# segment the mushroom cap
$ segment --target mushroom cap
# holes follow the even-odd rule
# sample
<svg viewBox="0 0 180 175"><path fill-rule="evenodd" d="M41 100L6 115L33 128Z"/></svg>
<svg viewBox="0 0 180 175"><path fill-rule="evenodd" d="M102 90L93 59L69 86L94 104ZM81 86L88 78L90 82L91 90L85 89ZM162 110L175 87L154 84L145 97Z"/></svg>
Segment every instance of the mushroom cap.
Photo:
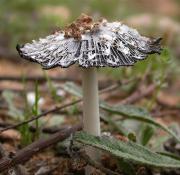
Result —
<svg viewBox="0 0 180 175"><path fill-rule="evenodd" d="M92 67L110 67L131 66L139 60L143 60L150 54L156 53L160 53L161 49L160 42L162 38L155 39L151 39L140 35L136 30L129 27L125 25L120 22L108 22L104 20L94 23L90 20L79 21L73 23L62 31L57 32L42 39L41 38L37 41L34 41L21 46L17 44L17 49L21 57L37 63L41 64L44 69L48 69L59 66L63 68L66 68L76 63L80 66L85 68Z"/></svg>

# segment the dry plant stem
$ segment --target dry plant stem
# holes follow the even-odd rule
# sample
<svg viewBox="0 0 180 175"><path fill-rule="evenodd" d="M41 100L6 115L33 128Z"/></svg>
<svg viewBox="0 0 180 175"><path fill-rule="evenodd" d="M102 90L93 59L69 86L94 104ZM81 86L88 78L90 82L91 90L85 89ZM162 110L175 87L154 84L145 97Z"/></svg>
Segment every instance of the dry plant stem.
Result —
<svg viewBox="0 0 180 175"><path fill-rule="evenodd" d="M65 129L62 131L56 133L52 135L48 138L44 139L39 139L41 140L36 141L19 151L12 157L4 157L0 159L0 172L2 172L15 166L19 164L22 164L29 160L31 157L44 149L50 147L50 146L55 144L59 142L60 141L62 141L69 137L70 135L76 131L81 130L82 126L81 124L77 124L70 128Z"/></svg>
<svg viewBox="0 0 180 175"><path fill-rule="evenodd" d="M22 82L22 76L0 76L0 81L13 81ZM76 78L62 77L58 77L52 76L54 77L50 76L49 78L54 81L64 82L65 81L76 81L80 82L80 80ZM36 79L38 82L46 82L47 80L47 78L43 76L35 75L37 76L29 76L25 77L25 80L28 81L33 81L33 83Z"/></svg>
<svg viewBox="0 0 180 175"><path fill-rule="evenodd" d="M144 97L148 96L148 95L152 94L156 87L156 85L154 84L152 84L145 89L147 90L142 90L141 88L143 87L139 87L136 91L126 98L119 103L121 104L132 104L138 101Z"/></svg>
<svg viewBox="0 0 180 175"><path fill-rule="evenodd" d="M40 118L49 114L65 108L75 104L81 102L81 99L68 103L64 104L65 105L58 106L54 108L52 108L52 109L42 113L36 116L32 116L30 119L20 123L12 125L0 130L0 134L1 133L7 130L18 127L31 122L35 120Z"/></svg>
<svg viewBox="0 0 180 175"><path fill-rule="evenodd" d="M88 68L82 70L83 78L83 128L87 133L98 136L100 135L100 122L99 111L99 107L98 88L98 84L96 68Z"/></svg>

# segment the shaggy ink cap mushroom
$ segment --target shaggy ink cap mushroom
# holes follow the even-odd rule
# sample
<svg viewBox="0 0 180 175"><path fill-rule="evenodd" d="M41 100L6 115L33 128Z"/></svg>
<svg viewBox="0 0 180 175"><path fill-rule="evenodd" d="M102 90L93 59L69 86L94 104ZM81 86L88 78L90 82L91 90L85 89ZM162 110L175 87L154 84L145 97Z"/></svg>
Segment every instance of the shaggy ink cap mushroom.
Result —
<svg viewBox="0 0 180 175"><path fill-rule="evenodd" d="M85 131L94 135L100 135L100 123L99 110L98 87L96 67L109 67L132 66L138 61L145 59L150 54L157 53L159 54L161 50L160 42L162 38L152 39L142 36L134 29L128 27L120 22L107 22L105 19L97 22L93 22L92 18L83 14L82 16L64 29L37 41L34 41L21 46L17 44L17 49L21 57L41 64L44 69L48 69L59 66L59 67L66 68L73 64L77 64L84 69L82 69L83 83L83 126Z"/></svg>
<svg viewBox="0 0 180 175"><path fill-rule="evenodd" d="M102 20L97 22L93 22L92 18L85 15L83 15L74 22L68 26L63 30L57 32L42 39L41 38L37 41L34 41L21 46L17 44L17 49L21 57L41 64L44 69L48 69L59 66L63 68L66 68L74 64L77 64L81 67L85 68L94 67L110 67L131 66L135 64L136 62L144 59L150 54L156 53L160 53L161 49L160 44L161 38L155 39L151 39L140 35L136 30L129 27L125 25L120 22L107 22L106 20Z"/></svg>

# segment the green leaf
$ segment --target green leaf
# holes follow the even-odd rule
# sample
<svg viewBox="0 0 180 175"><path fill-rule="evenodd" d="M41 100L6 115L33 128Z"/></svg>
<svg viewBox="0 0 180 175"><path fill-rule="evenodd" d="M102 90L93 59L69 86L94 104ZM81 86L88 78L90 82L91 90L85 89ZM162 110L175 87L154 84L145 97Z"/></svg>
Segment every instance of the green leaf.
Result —
<svg viewBox="0 0 180 175"><path fill-rule="evenodd" d="M149 113L145 108L139 107L132 105L113 105L113 106L104 102L101 102L100 105L100 107L106 111L107 111L114 114L118 114L128 118L129 119L134 116L138 116L138 117L147 119L148 118L150 119L151 117Z"/></svg>
<svg viewBox="0 0 180 175"><path fill-rule="evenodd" d="M180 168L180 161L172 158L155 153L145 147L142 146L136 143L130 141L126 142L115 139L111 137L99 137L87 134L88 133L82 132L77 132L74 137L74 140L81 143L95 147L108 152L114 156L123 159L123 160L132 162L136 164L146 165L154 167L163 168Z"/></svg>
<svg viewBox="0 0 180 175"><path fill-rule="evenodd" d="M159 128L160 128L168 133L172 136L179 142L180 142L180 139L174 132L164 125L161 124L153 120L151 116L147 110L143 108L138 107L131 105L123 105L113 106L108 104L103 101L100 101L100 108L104 109L104 110L109 112L112 114L116 114L121 115L126 118L131 119L149 124L150 125L155 126ZM82 92L81 88L77 86L73 83L67 83L64 87L65 90L74 95L80 97L82 97Z"/></svg>
<svg viewBox="0 0 180 175"><path fill-rule="evenodd" d="M125 161L121 159L119 159L118 162L118 166L123 173L125 175L136 175L136 173L135 169L132 164L131 164L127 161Z"/></svg>
<svg viewBox="0 0 180 175"><path fill-rule="evenodd" d="M6 90L4 91L3 91L2 95L6 102L7 102L8 106L8 114L12 117L18 120L24 119L23 118L23 112L21 110L17 109L15 105L14 104L15 93L14 93L11 91Z"/></svg>
<svg viewBox="0 0 180 175"><path fill-rule="evenodd" d="M169 157L180 161L180 156L177 155L169 152L158 152L158 154L162 154L161 155Z"/></svg>
<svg viewBox="0 0 180 175"><path fill-rule="evenodd" d="M147 145L150 139L151 139L154 134L155 130L155 128L150 125L144 124L143 123L141 130L141 136L140 140L141 144L145 146L146 145Z"/></svg>
<svg viewBox="0 0 180 175"><path fill-rule="evenodd" d="M164 125L161 124L155 121L151 118L150 119L150 114L145 109L136 107L131 105L126 105L112 106L101 102L100 107L103 109L111 113L121 115L129 119L137 120L138 121L147 123L151 125L153 125L159 128L160 128L168 133L172 136L179 142L180 142L180 139L174 132Z"/></svg>
<svg viewBox="0 0 180 175"><path fill-rule="evenodd" d="M109 126L111 126L113 129L114 130L121 134L125 136L127 136L127 132L128 133L126 129L123 127L121 123L120 124L113 120L112 117L106 116L101 113L100 116L103 120L107 122Z"/></svg>
<svg viewBox="0 0 180 175"><path fill-rule="evenodd" d="M133 142L137 142L137 138L135 133L134 132L130 132L129 134L128 132L128 139L132 141Z"/></svg>
<svg viewBox="0 0 180 175"><path fill-rule="evenodd" d="M81 88L77 86L77 85L72 82L68 82L63 85L64 90L78 97L82 97L82 92Z"/></svg>

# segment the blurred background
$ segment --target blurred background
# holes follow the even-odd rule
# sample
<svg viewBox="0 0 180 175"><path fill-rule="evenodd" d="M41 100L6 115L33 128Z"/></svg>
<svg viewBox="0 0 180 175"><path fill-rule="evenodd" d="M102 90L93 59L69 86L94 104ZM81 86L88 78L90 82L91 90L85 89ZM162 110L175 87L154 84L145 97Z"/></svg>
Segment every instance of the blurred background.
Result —
<svg viewBox="0 0 180 175"><path fill-rule="evenodd" d="M163 43L171 48L176 57L180 56L179 42L180 42L180 2L179 0L132 0L82 0L43 0L0 0L0 55L4 57L9 57L13 58L17 57L15 47L17 43L24 43L47 35L53 32L56 28L60 28L76 19L82 12L93 16L96 18L104 17L111 21L115 20L122 21L139 30L143 34L155 37L160 36L164 38Z"/></svg>
<svg viewBox="0 0 180 175"><path fill-rule="evenodd" d="M149 37L162 37L163 50L161 55L150 55L146 60L139 62L132 67L123 67L115 69L111 68L104 68L98 69L99 81L99 89L107 88L113 85L116 87L102 93L100 98L113 105L124 104L140 106L143 110L138 108L138 112L143 113L144 109L147 110L154 120L161 124L172 126L179 129L180 119L180 15L180 0L0 0L0 124L2 128L28 119L42 111L46 111L57 105L73 101L77 97L72 95L77 89L76 85L81 86L81 72L76 66L72 66L67 69L55 68L47 71L42 70L40 65L21 59L16 50L17 43L22 44L44 37L69 24L83 13L90 15L97 19L102 17L106 18L110 21L121 21L131 27L135 28L142 34ZM81 105L76 104L64 111L56 113L40 119L39 122L28 124L17 129L11 130L0 134L0 142L5 138L11 140L18 140L4 147L12 152L17 149L17 145L23 146L27 145L38 138L43 134L40 130L44 127L64 126L76 123L82 116L82 110ZM107 125L103 124L103 130L118 134L126 127L125 133L136 132L138 143L152 147L158 150L168 137L162 131L155 132L153 127L145 127L130 121L123 118L117 121L116 115ZM172 144L168 143L173 153L180 155L180 145ZM38 165L35 160L34 163L27 167L32 169ZM73 86L69 87L68 81L74 82ZM114 114L107 113L108 118ZM33 132L28 132L30 127ZM180 129L178 134L180 139ZM130 108L127 111L131 113Z"/></svg>
<svg viewBox="0 0 180 175"><path fill-rule="evenodd" d="M133 76L136 71L135 75L144 73L144 72L151 63L151 68L155 73L156 77L165 73L164 70L168 76L175 78L178 74L179 68L180 46L179 47L180 39L180 0L132 0L75 0L29 0L0 0L0 60L5 59L9 63L7 64L2 60L0 69L2 74L6 73L10 74L9 70L13 70L14 66L8 69L9 64L10 65L9 61L19 62L25 64L28 62L21 60L15 49L17 43L23 43L30 42L34 39L38 39L40 37L44 37L54 32L57 28L61 28L70 23L82 13L85 13L92 16L97 19L101 17L107 18L109 20L119 20L130 26L138 29L140 33L152 37L162 37L163 39L164 50L161 56L151 56L157 58L139 63L133 68L113 70L108 68L102 71L117 78L128 76ZM170 76L170 72L174 74Z"/></svg>
<svg viewBox="0 0 180 175"><path fill-rule="evenodd" d="M118 79L127 78L140 77L147 71L150 75L150 82L162 84L161 88L165 88L169 89L173 84L173 90L169 90L173 93L177 96L179 96L180 80L178 76L180 71L179 67L180 63L180 0L113 0L45 0L0 0L0 75L9 75L36 74L43 74L39 65L22 60L19 56L15 48L17 43L22 44L48 35L52 33L57 29L61 28L70 23L83 13L91 15L96 19L103 17L111 21L117 20L137 29L140 33L150 37L163 37L163 47L164 49L161 55L152 55L146 60L137 64L132 68L111 69L107 68L103 68L99 70L101 75L107 75L111 78ZM74 78L74 71L76 76L80 75L73 66L69 70L63 70L58 68L48 71L54 75L66 75Z"/></svg>

